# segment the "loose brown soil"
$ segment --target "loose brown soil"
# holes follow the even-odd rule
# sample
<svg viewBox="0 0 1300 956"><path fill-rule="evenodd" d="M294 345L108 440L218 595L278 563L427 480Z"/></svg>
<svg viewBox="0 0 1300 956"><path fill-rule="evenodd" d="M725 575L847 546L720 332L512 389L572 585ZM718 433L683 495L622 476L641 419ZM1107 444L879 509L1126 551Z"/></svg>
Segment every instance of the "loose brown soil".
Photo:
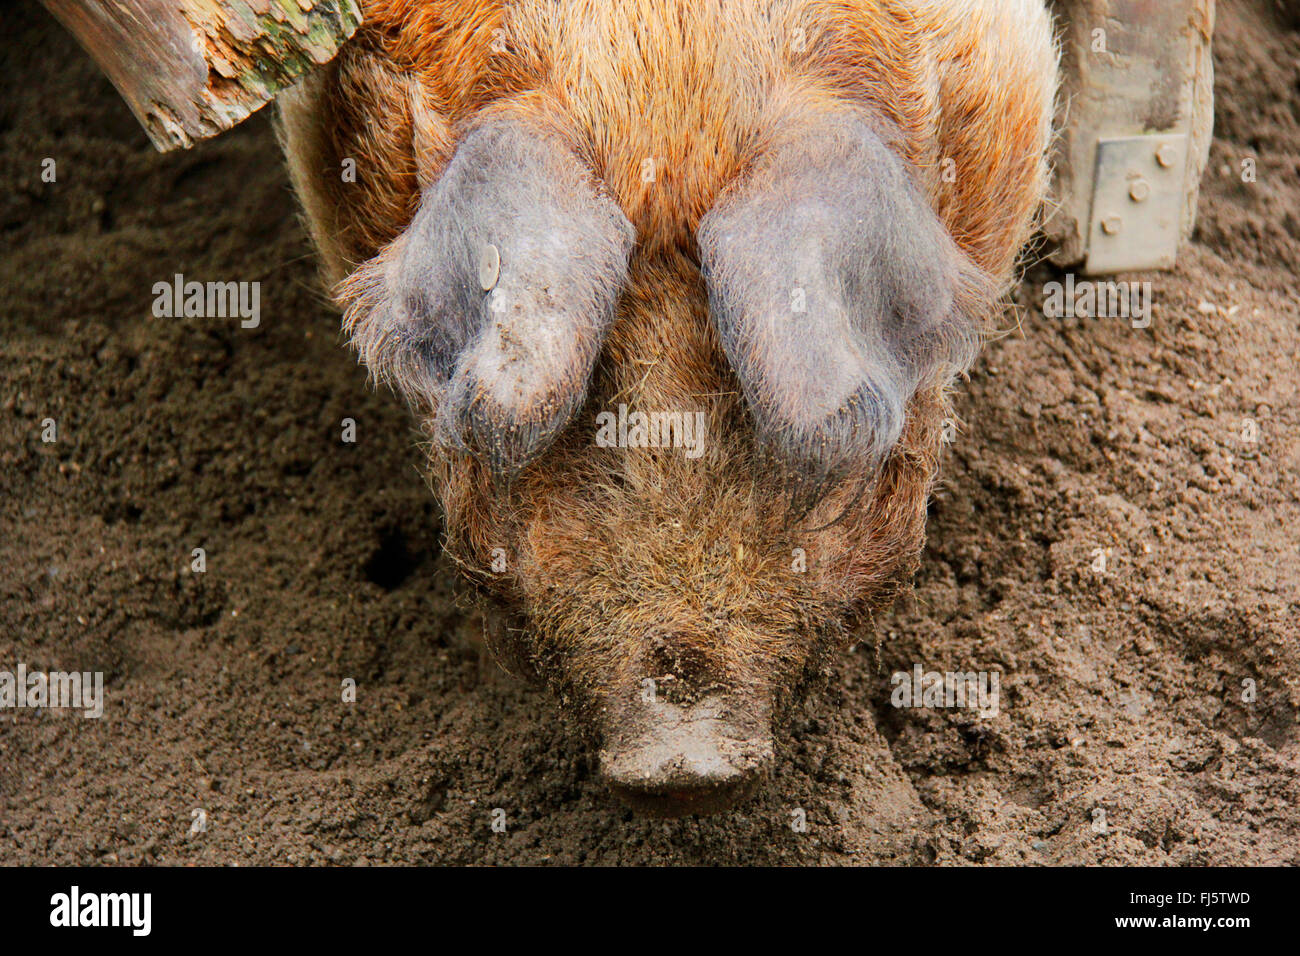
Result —
<svg viewBox="0 0 1300 956"><path fill-rule="evenodd" d="M1031 268L1003 337L988 347L959 400L964 423L946 467L916 588L843 660L827 690L804 704L780 737L777 774L750 805L718 818L647 822L612 803L594 777L595 763L545 693L515 683L481 663L473 617L453 601L452 570L440 555L437 509L419 473L418 438L399 400L369 391L320 292L267 117L188 153L157 156L97 69L31 0L6 10L0 80L0 666L105 671L107 714L96 722L62 712L0 711L0 863L747 863L1252 864L1300 862L1300 540L1300 297L1300 23L1273 0L1223 0L1217 41L1218 125L1196 238L1173 274L1154 274L1155 320L1143 331L1117 320L1045 320L1039 310L1049 269ZM890 708L889 675L919 662L930 670L1000 670L1001 715ZM152 285L179 272L196 279L261 281L262 327L244 331L234 319L154 319ZM357 703L340 702L342 678L357 680ZM207 572L189 571L194 547L206 548ZM206 810L207 832L190 834L193 809ZM339 440L344 417L357 422L356 444ZM57 183L41 182L43 158L56 160ZM1258 182L1241 182L1244 158L1256 159ZM56 419L58 442L41 441L44 418ZM492 809L505 810L506 833L492 832Z"/></svg>

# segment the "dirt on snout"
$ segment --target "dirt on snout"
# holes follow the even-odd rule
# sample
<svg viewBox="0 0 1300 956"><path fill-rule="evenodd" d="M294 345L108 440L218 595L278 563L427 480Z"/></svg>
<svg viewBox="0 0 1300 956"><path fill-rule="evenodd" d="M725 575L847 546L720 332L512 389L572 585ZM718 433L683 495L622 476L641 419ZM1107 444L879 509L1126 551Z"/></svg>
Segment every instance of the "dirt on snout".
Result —
<svg viewBox="0 0 1300 956"><path fill-rule="evenodd" d="M951 446L916 588L842 659L826 690L803 703L779 737L776 776L745 807L717 818L645 821L612 802L595 778L595 762L545 692L516 683L481 660L475 617L457 602L414 427L399 399L369 390L316 283L316 269L266 116L188 153L156 155L109 83L33 0L7 7L0 71L0 669L103 671L104 717L57 710L0 710L0 864L314 864L477 863L1300 864L1300 370L1300 24L1272 0L1222 0L1217 41L1218 125L1195 239L1172 274L1149 274L1155 310L1146 329L1121 320L1044 319L1041 307L1053 270L1035 265L958 399L962 425ZM892 674L922 671L997 673L998 712L891 707ZM155 317L154 283L186 280L260 282L260 320Z"/></svg>

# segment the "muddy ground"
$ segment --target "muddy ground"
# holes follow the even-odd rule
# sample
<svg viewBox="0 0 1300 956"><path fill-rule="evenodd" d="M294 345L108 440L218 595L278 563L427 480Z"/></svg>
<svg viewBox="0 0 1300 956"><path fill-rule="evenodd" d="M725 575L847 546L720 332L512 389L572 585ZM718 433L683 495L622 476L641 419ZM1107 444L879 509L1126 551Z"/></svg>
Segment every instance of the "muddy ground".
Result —
<svg viewBox="0 0 1300 956"><path fill-rule="evenodd" d="M951 450L915 592L879 621L879 651L865 638L780 737L777 774L752 803L721 818L647 822L612 804L595 779L595 763L547 696L484 667L473 639L477 621L455 602L434 503L418 470L417 436L399 400L369 390L326 305L266 116L187 154L156 155L111 87L37 5L29 0L5 8L0 70L0 668L103 670L109 686L102 720L49 711L0 711L0 863L321 864L463 863L1300 864L1300 540L1300 297L1300 24L1272 0L1224 0L1217 43L1218 127L1196 237L1173 274L1154 274L1155 320L1139 331L1118 320L1044 320L1039 308L1050 269L1032 268L1002 338L988 347L959 399L964 425ZM919 662L934 670L998 670L1003 676L999 717L889 707L889 675ZM262 325L246 331L233 319L154 319L152 285L179 272L196 279L260 280ZM340 702L342 678L358 681L356 704ZM357 422L356 444L339 440L344 417ZM190 571L193 548L206 549L207 572ZM1244 158L1257 161L1257 183L1241 181ZM57 182L41 181L43 159L55 159ZM492 832L492 809L505 810L506 833ZM56 420L57 442L41 440L45 418ZM206 832L191 833L196 808L206 813Z"/></svg>

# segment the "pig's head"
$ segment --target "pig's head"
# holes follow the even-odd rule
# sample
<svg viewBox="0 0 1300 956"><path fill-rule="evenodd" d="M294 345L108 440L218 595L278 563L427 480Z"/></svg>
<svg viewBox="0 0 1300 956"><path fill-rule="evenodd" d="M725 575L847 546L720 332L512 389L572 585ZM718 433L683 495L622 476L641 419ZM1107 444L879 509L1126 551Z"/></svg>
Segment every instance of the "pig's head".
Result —
<svg viewBox="0 0 1300 956"><path fill-rule="evenodd" d="M409 399L427 423L434 484L445 508L448 552L486 601L489 644L504 666L545 680L598 741L602 774L615 792L638 809L670 814L719 810L750 793L773 762L773 723L802 682L819 673L869 612L905 586L917 562L946 411L944 388L974 356L979 312L989 301L986 282L951 240L872 118L846 108L779 122L753 155L738 155L681 242L633 225L609 185L564 132L507 112L483 114L460 136L439 174L424 183L407 227L342 285L346 328L365 365Z"/></svg>
<svg viewBox="0 0 1300 956"><path fill-rule="evenodd" d="M290 167L331 278L338 279L348 335L372 374L406 397L428 429L430 471L445 512L446 550L486 605L489 643L506 668L545 680L598 745L603 776L627 802L663 814L721 809L751 792L773 760L774 723L799 690L910 578L919 558L928 499L944 438L948 384L972 360L996 284L1006 281L1044 193L1054 80L1051 25L1039 0L1000 3L582 4L368 0L365 24L336 60L283 102Z"/></svg>

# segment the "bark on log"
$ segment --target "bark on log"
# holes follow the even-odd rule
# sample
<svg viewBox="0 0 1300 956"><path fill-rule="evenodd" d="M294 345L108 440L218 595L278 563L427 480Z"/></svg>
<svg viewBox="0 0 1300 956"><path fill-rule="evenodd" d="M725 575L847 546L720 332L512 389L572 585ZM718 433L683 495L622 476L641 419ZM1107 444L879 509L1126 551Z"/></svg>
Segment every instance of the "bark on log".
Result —
<svg viewBox="0 0 1300 956"><path fill-rule="evenodd" d="M111 80L159 150L189 147L236 125L318 65L328 62L362 22L356 0L41 0L50 12L68 28Z"/></svg>

